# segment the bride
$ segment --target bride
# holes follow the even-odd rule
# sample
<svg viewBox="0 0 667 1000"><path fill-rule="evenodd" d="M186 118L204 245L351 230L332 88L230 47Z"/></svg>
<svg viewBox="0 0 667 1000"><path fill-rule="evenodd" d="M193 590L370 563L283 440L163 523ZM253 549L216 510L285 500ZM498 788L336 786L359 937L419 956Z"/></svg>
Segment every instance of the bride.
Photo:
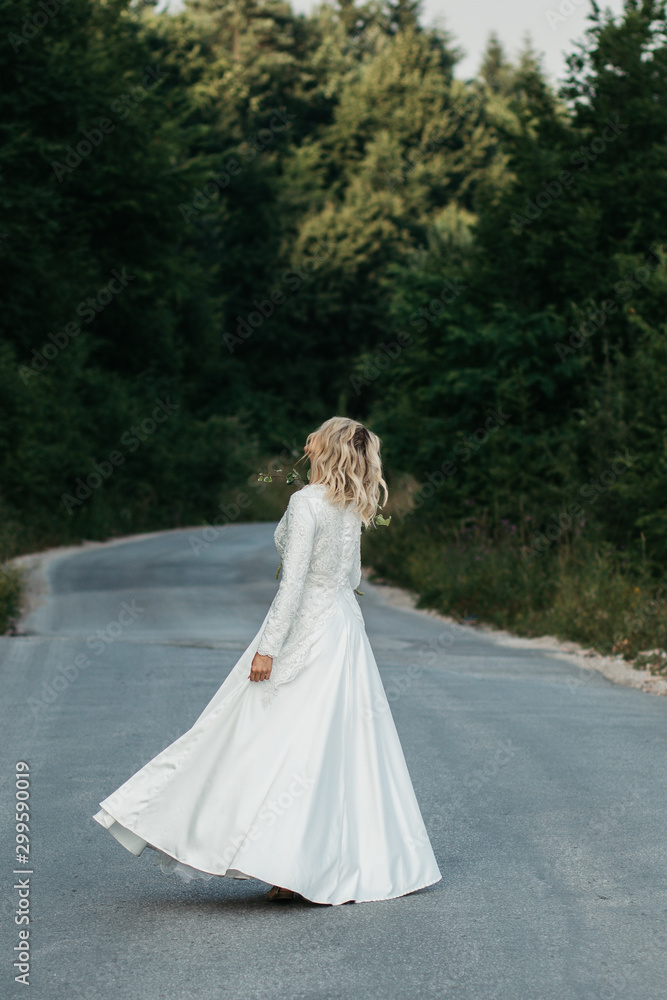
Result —
<svg viewBox="0 0 667 1000"><path fill-rule="evenodd" d="M308 435L304 451L310 462L310 482L293 494L273 535L283 566L279 588L257 634L192 727L102 801L94 818L137 857L147 846L155 852L163 870L176 872L187 879L220 876L257 879L272 884L268 899L304 899L323 904L385 900L401 896L437 882L441 877L426 831L355 593L361 579L360 531L373 525L382 490L389 495L382 473L379 438L358 421L334 416Z"/></svg>

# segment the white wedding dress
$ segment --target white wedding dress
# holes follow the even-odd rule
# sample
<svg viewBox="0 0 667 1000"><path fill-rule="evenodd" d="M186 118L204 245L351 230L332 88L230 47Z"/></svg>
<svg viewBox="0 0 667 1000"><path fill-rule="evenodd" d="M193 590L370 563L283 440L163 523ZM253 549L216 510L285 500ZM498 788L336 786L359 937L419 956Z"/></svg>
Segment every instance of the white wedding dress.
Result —
<svg viewBox="0 0 667 1000"><path fill-rule="evenodd" d="M329 502L321 484L309 484L293 494L273 536L282 560L282 580L261 628L192 727L101 802L94 818L134 855L152 847L164 871L174 871L186 878L221 876L257 879L294 890L315 903L338 904L395 898L439 881L441 877L421 815L354 589L360 584L360 517ZM270 680L250 682L250 665L256 651L274 656Z"/></svg>

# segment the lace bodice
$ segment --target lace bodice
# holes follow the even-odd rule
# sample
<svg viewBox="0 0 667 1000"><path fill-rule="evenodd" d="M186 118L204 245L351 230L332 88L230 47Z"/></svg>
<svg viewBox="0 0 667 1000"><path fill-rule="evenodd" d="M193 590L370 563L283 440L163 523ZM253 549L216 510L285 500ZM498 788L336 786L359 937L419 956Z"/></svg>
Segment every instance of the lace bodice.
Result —
<svg viewBox="0 0 667 1000"><path fill-rule="evenodd" d="M281 581L264 623L257 648L257 652L274 657L272 680L276 685L294 677L316 633L337 609L337 592L349 600L357 616L363 620L354 592L361 578L360 543L361 519L355 511L335 506L325 496L325 487L321 484L309 484L291 495L287 508L274 533L275 544L282 559Z"/></svg>

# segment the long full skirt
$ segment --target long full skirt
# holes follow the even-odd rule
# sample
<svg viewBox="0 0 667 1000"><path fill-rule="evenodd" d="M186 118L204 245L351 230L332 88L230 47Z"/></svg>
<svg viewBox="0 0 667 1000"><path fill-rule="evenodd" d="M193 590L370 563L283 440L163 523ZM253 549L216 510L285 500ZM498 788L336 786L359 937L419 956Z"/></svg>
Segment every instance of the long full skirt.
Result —
<svg viewBox="0 0 667 1000"><path fill-rule="evenodd" d="M315 903L336 904L395 898L437 882L441 877L419 808L386 695L358 607L353 611L349 596L338 591L335 612L313 639L305 661L294 679L274 687L271 681L252 682L247 678L263 625L192 727L103 800L94 818L136 856L149 846L156 852L164 870L174 870L185 878L221 876L257 879L292 889Z"/></svg>

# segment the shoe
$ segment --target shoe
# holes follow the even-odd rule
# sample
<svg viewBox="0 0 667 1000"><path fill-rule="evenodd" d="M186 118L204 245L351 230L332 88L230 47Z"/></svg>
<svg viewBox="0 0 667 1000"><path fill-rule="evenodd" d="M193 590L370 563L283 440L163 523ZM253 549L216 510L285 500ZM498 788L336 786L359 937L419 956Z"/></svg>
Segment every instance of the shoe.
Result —
<svg viewBox="0 0 667 1000"><path fill-rule="evenodd" d="M302 900L303 898L300 894L288 889L277 886L273 886L268 892L266 896L267 900L278 901L291 901Z"/></svg>

